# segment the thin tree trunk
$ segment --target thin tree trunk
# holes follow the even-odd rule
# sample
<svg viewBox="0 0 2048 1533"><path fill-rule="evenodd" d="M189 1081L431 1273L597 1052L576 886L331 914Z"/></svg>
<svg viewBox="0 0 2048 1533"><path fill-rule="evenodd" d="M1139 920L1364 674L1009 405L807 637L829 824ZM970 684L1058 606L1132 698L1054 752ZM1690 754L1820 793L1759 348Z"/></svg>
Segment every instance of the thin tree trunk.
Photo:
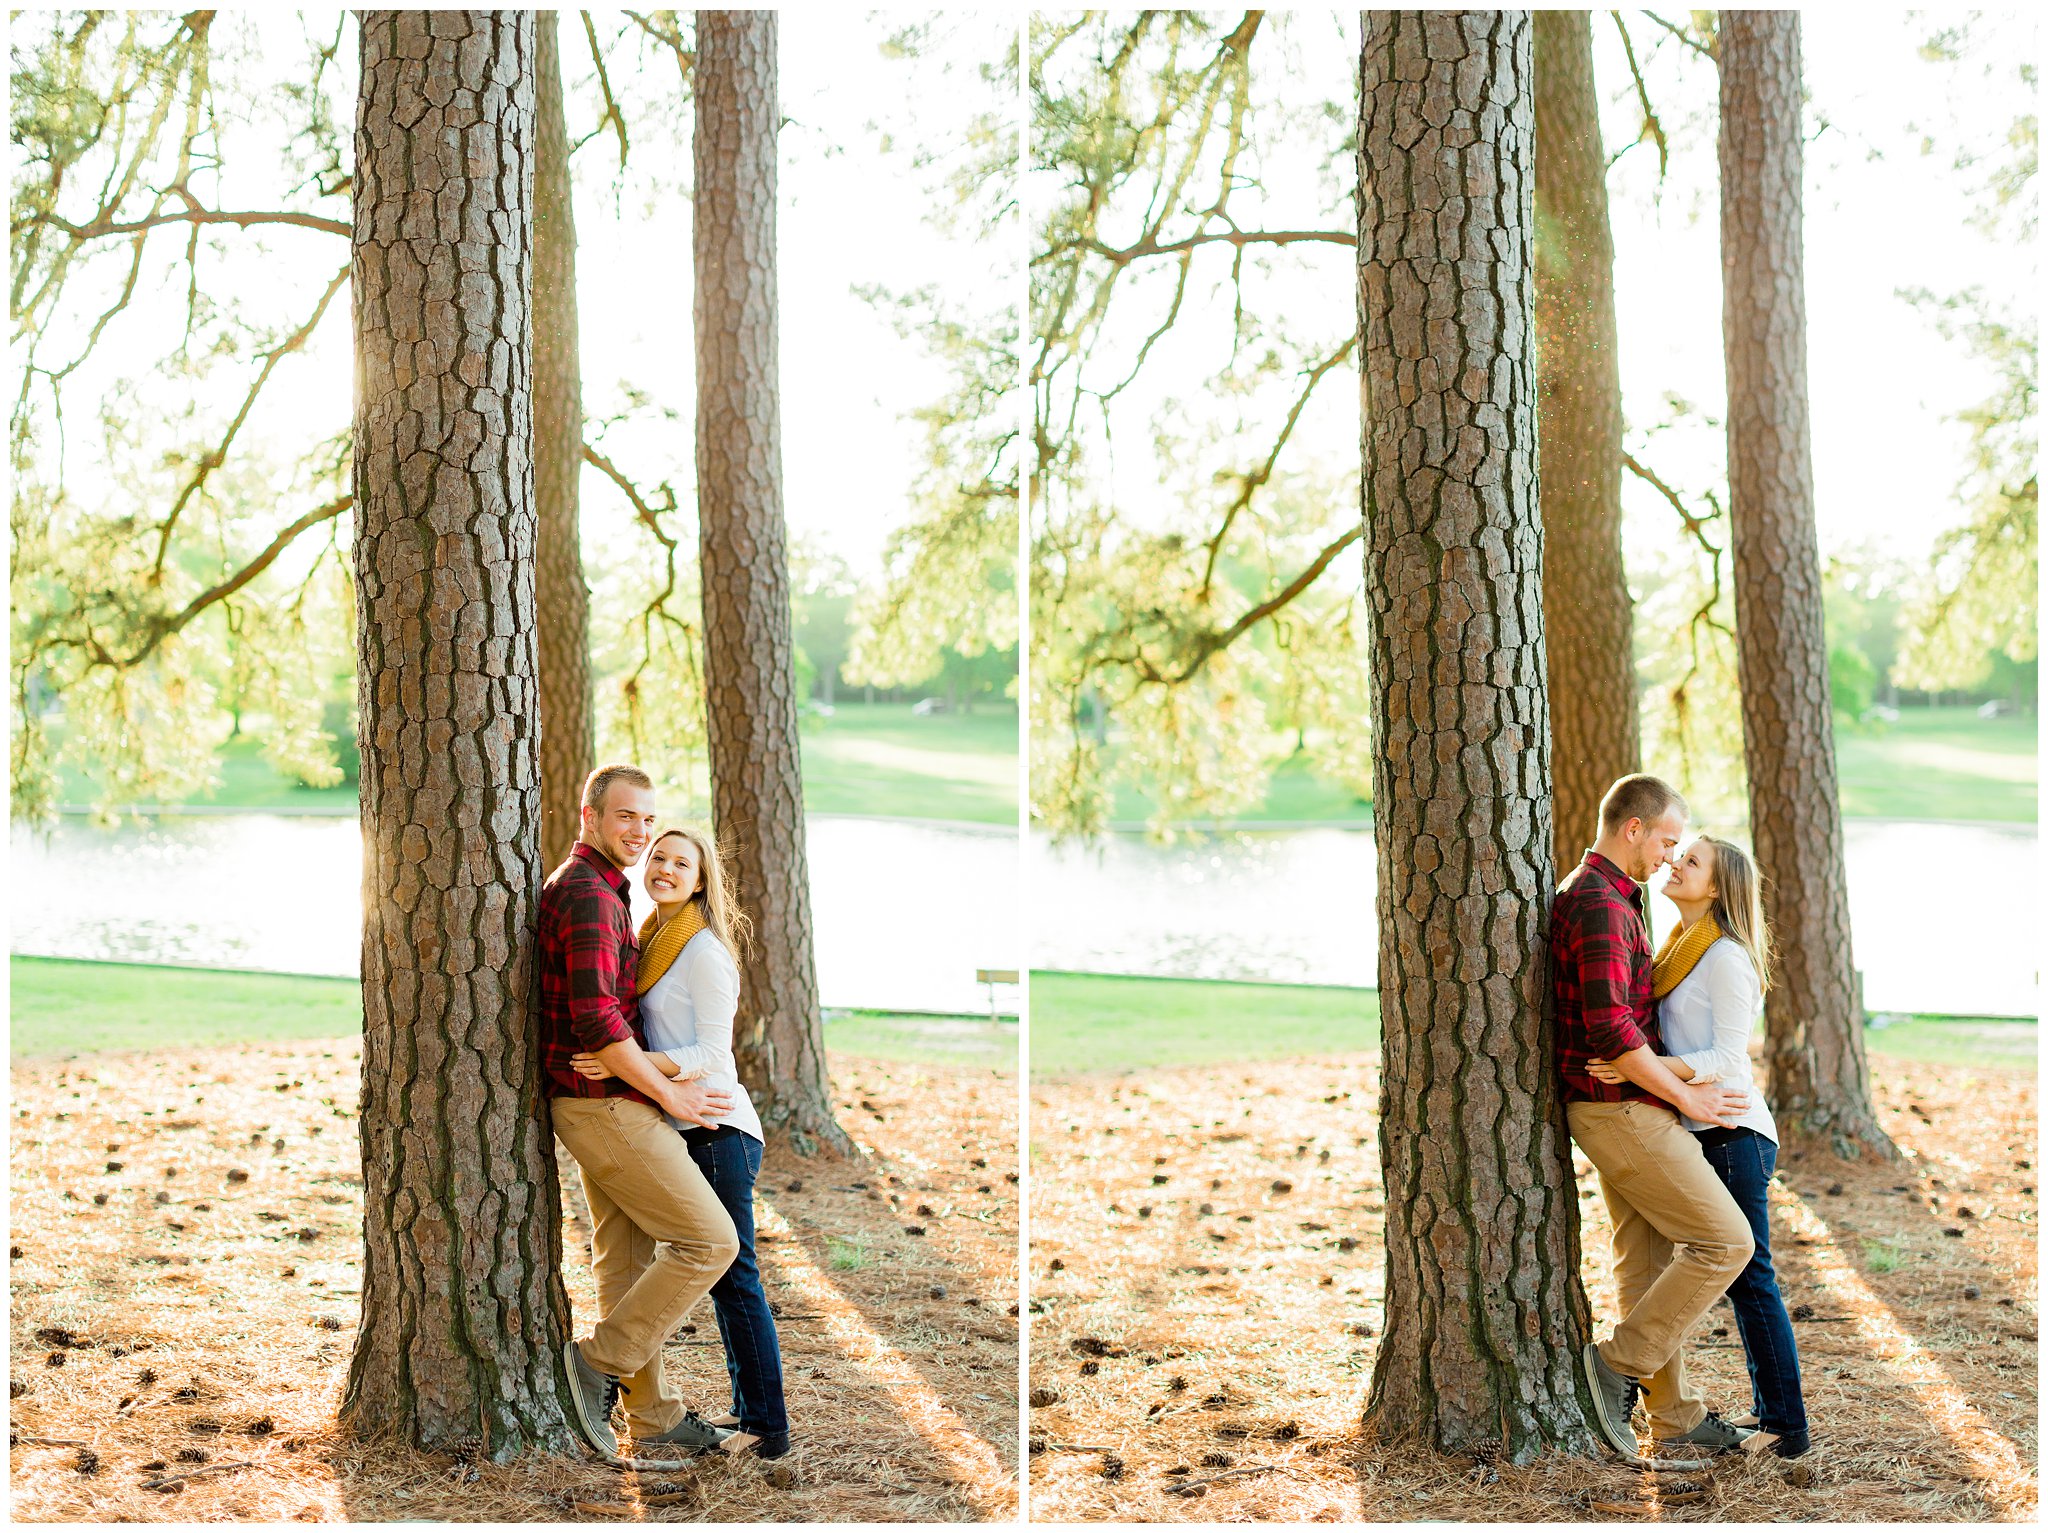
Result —
<svg viewBox="0 0 2048 1533"><path fill-rule="evenodd" d="M1598 803L1614 780L1640 769L1639 707L1632 652L1632 607L1623 566L1621 527L1622 422L1611 234L1591 51L1591 20L1585 12L1537 11L1534 15L1535 107L1536 308L1544 609L1551 725L1555 867L1569 870L1596 835Z"/></svg>
<svg viewBox="0 0 2048 1533"><path fill-rule="evenodd" d="M1383 1048L1380 1147L1386 1190L1386 1321L1365 1418L1384 1440L1411 1438L1443 1452L1497 1450L1522 1463L1551 1445L1590 1451L1576 1362L1591 1317L1579 1275L1576 1202L1547 1004L1547 908L1553 890L1533 339L1531 30L1527 12L1364 12L1360 81L1359 267L1364 399L1363 431Z"/></svg>
<svg viewBox="0 0 2048 1533"><path fill-rule="evenodd" d="M782 499L779 410L776 221L778 99L775 13L699 11L695 86L694 223L697 444L708 744L715 819L721 841L731 849L740 895L755 918L754 942L744 958L735 1055L765 1125L802 1153L851 1153L853 1143L832 1117L814 959L793 663L792 606Z"/></svg>
<svg viewBox="0 0 2048 1533"><path fill-rule="evenodd" d="M560 1211L537 1052L532 934L539 865L529 344L534 36L531 12L363 12L352 272L357 379L354 474L363 865L361 1146L366 1212L361 1324L340 1415L360 1437L394 1433L423 1449L458 1450L473 1444L501 1459L535 1445L571 1452L557 1354L570 1320L560 1273Z"/></svg>
<svg viewBox="0 0 2048 1533"><path fill-rule="evenodd" d="M1811 464L1803 287L1800 21L1796 12L1722 12L1720 161L1729 472L1739 675L1753 834L1778 961L1765 1026L1772 1109L1782 1133L1831 1145L1838 1154L1896 1153L1872 1109L1851 945Z"/></svg>
<svg viewBox="0 0 2048 1533"><path fill-rule="evenodd" d="M537 12L535 71L536 121L534 178L533 317L535 492L539 528L536 561L541 714L542 866L551 869L568 855L580 829L580 790L594 763L594 731L588 624L588 592L580 559L579 503L583 423L581 411L574 229L569 154L558 52L556 11Z"/></svg>

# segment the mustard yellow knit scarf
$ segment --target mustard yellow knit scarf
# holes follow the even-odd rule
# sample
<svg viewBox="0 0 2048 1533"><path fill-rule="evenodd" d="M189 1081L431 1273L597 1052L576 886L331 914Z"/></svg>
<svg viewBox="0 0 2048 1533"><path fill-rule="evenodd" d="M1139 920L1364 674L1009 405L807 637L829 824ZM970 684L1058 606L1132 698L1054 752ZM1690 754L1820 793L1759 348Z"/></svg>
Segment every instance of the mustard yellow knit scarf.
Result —
<svg viewBox="0 0 2048 1533"><path fill-rule="evenodd" d="M1653 996L1663 998L1686 977L1712 944L1724 935L1710 911L1689 927L1675 926L1669 933L1655 956L1653 972Z"/></svg>
<svg viewBox="0 0 2048 1533"><path fill-rule="evenodd" d="M636 994L644 996L671 966L689 940L707 927L702 897L692 897L680 912L665 920L658 907L643 923L639 933L640 950L636 980Z"/></svg>

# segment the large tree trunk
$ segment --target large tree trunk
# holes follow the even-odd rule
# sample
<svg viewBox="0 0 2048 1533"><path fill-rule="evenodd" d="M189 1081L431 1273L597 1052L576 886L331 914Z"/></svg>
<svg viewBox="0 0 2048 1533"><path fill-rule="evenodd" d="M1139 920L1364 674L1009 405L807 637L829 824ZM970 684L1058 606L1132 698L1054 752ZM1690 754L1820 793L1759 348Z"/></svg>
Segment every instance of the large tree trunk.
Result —
<svg viewBox="0 0 2048 1533"><path fill-rule="evenodd" d="M534 1445L574 1450L558 1389L569 1311L559 1273L560 1211L537 1052L532 931L539 878L533 561L535 545L528 340L535 46L531 12L363 12L352 274L357 381L354 472L363 863L361 1146L366 1210L362 1316L341 1417L360 1436L394 1433L425 1449L481 1445L500 1459Z"/></svg>
<svg viewBox="0 0 2048 1533"><path fill-rule="evenodd" d="M852 1151L851 1141L832 1116L813 954L780 450L776 236L778 93L774 12L697 12L694 160L695 341L698 396L696 431L709 759L717 833L731 849L740 894L756 921L753 946L744 959L736 1048L739 1070L769 1131L783 1135L800 1153Z"/></svg>
<svg viewBox="0 0 2048 1533"><path fill-rule="evenodd" d="M1776 982L1767 1002L1766 1044L1773 1111L1782 1132L1832 1145L1838 1153L1896 1153L1872 1110L1853 968L1811 466L1803 292L1800 21L1795 12L1722 12L1720 161L1729 473L1739 674L1752 829L1777 956Z"/></svg>
<svg viewBox="0 0 2048 1533"><path fill-rule="evenodd" d="M539 528L536 561L541 729L541 853L544 868L552 868L568 855L579 833L581 786L594 765L594 733L588 626L589 599L580 558L579 495L583 439L570 161L557 44L557 12L537 12L535 71L536 116L533 227L533 393L535 492Z"/></svg>
<svg viewBox="0 0 2048 1533"><path fill-rule="evenodd" d="M1384 1439L1412 1438L1446 1453L1494 1449L1523 1462L1552 1445L1591 1451L1577 1373L1591 1315L1579 1276L1576 1201L1547 1007L1547 911L1553 888L1536 438L1531 235L1532 113L1531 31L1527 12L1365 12L1360 82L1359 261L1365 487L1383 1057L1380 1144L1386 1191L1386 1318L1365 1419Z"/></svg>
<svg viewBox="0 0 2048 1533"><path fill-rule="evenodd" d="M1632 607L1624 573L1621 534L1622 421L1610 225L1587 12L1534 12L1535 112L1536 306L1544 612L1551 722L1555 867L1570 869L1597 834L1597 807L1609 784L1640 768L1639 708L1632 653Z"/></svg>

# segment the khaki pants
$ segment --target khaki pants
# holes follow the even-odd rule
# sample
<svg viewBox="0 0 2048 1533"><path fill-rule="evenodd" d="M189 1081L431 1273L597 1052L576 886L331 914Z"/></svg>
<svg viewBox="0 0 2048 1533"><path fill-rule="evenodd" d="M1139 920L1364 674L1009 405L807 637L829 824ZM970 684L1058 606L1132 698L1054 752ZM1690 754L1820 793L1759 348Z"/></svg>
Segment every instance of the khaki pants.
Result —
<svg viewBox="0 0 2048 1533"><path fill-rule="evenodd" d="M1566 1107L1571 1137L1600 1173L1600 1186L1614 1225L1613 1250L1623 1318L1599 1352L1612 1369L1641 1381L1654 1435L1665 1437L1687 1433L1705 1417L1705 1407L1687 1380L1680 1349L1690 1329L1742 1272L1754 1251L1754 1238L1744 1215L1674 1111L1646 1101L1617 1103L1570 1102Z"/></svg>
<svg viewBox="0 0 2048 1533"><path fill-rule="evenodd" d="M636 1439L665 1431L683 1418L683 1403L664 1381L660 1349L696 1304L716 1283L739 1251L735 1227L677 1133L654 1107L624 1098L563 1097L552 1099L553 1129L579 1165L593 1223L593 1256L600 1320L580 1351L589 1365L621 1379L629 1429Z"/></svg>

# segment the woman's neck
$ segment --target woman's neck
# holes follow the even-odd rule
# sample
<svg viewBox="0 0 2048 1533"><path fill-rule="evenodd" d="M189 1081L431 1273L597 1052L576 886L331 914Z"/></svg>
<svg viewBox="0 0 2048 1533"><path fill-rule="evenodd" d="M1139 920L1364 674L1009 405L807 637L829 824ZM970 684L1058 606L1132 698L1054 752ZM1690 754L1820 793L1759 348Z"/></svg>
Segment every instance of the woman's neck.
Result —
<svg viewBox="0 0 2048 1533"><path fill-rule="evenodd" d="M1712 905L1711 899L1701 901L1673 901L1679 911L1681 929L1688 929L1697 923L1699 919L1708 913Z"/></svg>
<svg viewBox="0 0 2048 1533"><path fill-rule="evenodd" d="M667 902L656 902L655 909L659 924L665 924L686 909L695 896L691 895L675 901Z"/></svg>

